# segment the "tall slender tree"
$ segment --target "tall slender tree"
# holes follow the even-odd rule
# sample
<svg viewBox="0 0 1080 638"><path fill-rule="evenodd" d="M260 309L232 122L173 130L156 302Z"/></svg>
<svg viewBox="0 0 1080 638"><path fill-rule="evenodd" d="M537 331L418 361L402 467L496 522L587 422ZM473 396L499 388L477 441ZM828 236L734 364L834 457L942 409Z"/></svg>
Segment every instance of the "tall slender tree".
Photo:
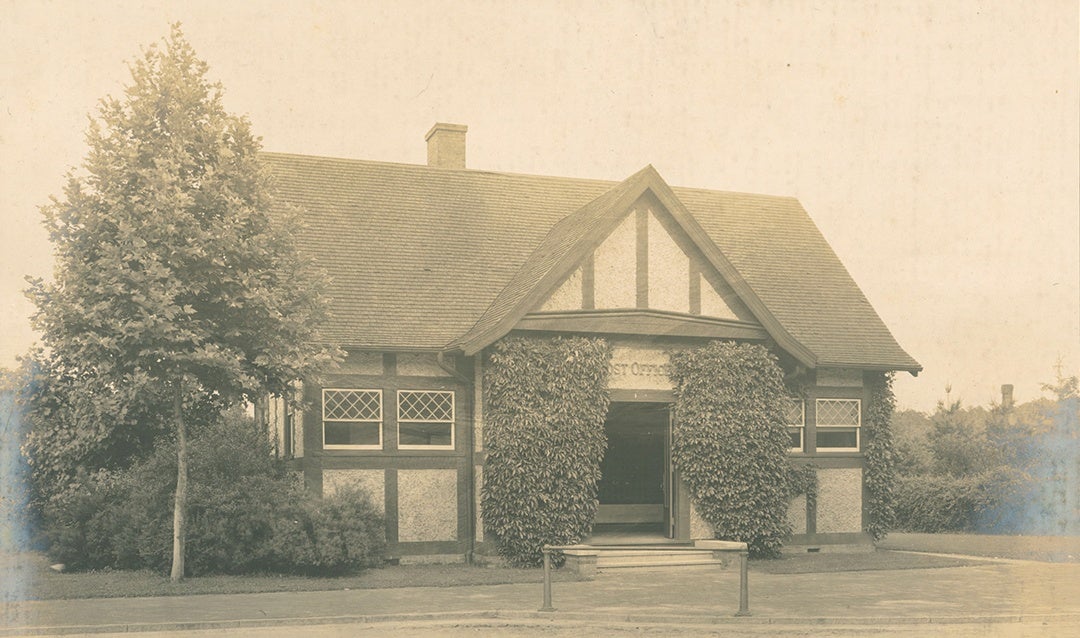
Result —
<svg viewBox="0 0 1080 638"><path fill-rule="evenodd" d="M149 46L131 66L131 79L121 98L104 98L86 134L88 152L81 171L69 175L63 197L42 208L57 258L53 283L33 279L28 293L38 308L34 318L55 371L70 376L91 377L104 386L116 387L136 379L168 393L172 424L179 440L171 579L184 577L187 406L202 401L225 407L269 393L287 397L290 383L310 375L339 352L323 344L317 327L326 314L321 299L324 276L298 252L293 240L300 221L296 212L272 206L271 180L258 161L259 142L246 119L228 114L222 106L222 86L207 79L207 65L198 58L177 24L162 43Z"/></svg>

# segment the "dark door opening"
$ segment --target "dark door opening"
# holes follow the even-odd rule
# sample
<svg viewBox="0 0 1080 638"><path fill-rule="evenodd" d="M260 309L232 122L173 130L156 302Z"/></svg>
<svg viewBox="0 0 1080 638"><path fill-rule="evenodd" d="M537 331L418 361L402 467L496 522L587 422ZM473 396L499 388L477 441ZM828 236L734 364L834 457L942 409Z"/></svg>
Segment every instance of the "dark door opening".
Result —
<svg viewBox="0 0 1080 638"><path fill-rule="evenodd" d="M671 509L670 504L671 487L668 453L669 403L618 403L612 402L605 424L608 446L601 467L601 477L598 487L599 506L596 521L598 531L615 530L655 532L670 536Z"/></svg>

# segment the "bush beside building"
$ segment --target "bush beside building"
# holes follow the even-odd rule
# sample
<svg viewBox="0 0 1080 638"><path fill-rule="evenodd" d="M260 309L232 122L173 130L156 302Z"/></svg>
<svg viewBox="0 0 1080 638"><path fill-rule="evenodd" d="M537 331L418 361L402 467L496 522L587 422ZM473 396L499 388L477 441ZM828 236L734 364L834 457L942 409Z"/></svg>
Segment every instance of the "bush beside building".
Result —
<svg viewBox="0 0 1080 638"><path fill-rule="evenodd" d="M196 433L191 443L191 484L188 541L191 551L187 566L188 575L255 573L263 572L332 575L381 564L385 545L383 515L362 492L343 490L321 500L304 491L303 485L273 456L268 439L246 416L233 413ZM84 474L65 490L51 498L44 508L44 530L50 544L49 557L71 569L146 569L166 573L171 562L173 492L176 478L175 444L160 445L151 456L128 469Z"/></svg>

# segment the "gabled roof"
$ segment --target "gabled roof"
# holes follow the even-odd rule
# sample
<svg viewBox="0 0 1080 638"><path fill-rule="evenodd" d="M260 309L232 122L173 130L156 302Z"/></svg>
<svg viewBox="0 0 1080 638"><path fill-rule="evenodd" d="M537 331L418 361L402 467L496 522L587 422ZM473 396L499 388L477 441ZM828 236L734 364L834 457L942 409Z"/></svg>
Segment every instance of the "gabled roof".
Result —
<svg viewBox="0 0 1080 638"><path fill-rule="evenodd" d="M466 344L472 349L513 326L513 318L531 310L526 303L537 290L551 290L646 189L658 198L781 346L811 366L842 366L919 371L920 365L901 349L799 203L790 198L669 187L650 166L620 183L270 153L262 155L275 177L280 201L306 210L307 229L298 242L331 274L331 323L323 332L346 348L395 350L459 348Z"/></svg>

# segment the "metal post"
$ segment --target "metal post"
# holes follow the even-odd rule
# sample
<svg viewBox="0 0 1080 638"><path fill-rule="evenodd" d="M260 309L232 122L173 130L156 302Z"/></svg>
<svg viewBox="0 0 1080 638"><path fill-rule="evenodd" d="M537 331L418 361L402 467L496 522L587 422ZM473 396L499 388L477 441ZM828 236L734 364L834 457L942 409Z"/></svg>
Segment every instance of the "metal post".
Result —
<svg viewBox="0 0 1080 638"><path fill-rule="evenodd" d="M549 549L546 547L542 549L544 568L543 591L543 607L538 610L542 612L551 612L556 611L552 605L551 580L551 558Z"/></svg>
<svg viewBox="0 0 1080 638"><path fill-rule="evenodd" d="M748 552L744 551L740 554L740 598L739 609L735 616L750 616L751 614L748 608Z"/></svg>

